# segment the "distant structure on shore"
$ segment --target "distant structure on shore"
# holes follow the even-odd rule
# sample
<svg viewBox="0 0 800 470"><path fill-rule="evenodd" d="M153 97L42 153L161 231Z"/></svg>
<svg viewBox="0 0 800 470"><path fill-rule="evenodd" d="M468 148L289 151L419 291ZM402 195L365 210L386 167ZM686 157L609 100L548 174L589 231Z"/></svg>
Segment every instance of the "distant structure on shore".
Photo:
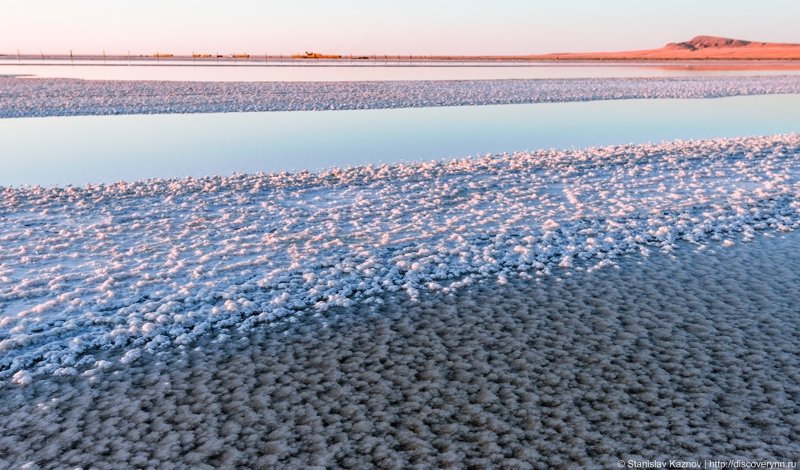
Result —
<svg viewBox="0 0 800 470"><path fill-rule="evenodd" d="M297 59L341 59L343 55L333 54L325 54L307 51L303 54L296 54L292 55L292 58Z"/></svg>

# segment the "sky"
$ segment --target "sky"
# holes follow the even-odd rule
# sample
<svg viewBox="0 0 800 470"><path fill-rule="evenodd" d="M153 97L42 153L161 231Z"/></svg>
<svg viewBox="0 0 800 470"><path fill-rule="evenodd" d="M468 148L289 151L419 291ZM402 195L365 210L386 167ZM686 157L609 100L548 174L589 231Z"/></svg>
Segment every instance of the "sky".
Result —
<svg viewBox="0 0 800 470"><path fill-rule="evenodd" d="M2 0L0 7L0 53L88 53L216 53L285 54L306 51L357 54L520 54L575 51L629 50L651 48L705 34L763 41L800 43L800 28L796 27L800 12L800 0L558 0L407 0L403 1L367 0L304 0L282 1L244 0Z"/></svg>

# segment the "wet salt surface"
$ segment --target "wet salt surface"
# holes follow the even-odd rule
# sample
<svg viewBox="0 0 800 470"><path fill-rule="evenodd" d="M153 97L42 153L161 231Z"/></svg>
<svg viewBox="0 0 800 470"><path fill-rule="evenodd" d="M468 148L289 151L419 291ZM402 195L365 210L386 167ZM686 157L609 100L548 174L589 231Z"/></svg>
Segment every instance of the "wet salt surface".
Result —
<svg viewBox="0 0 800 470"><path fill-rule="evenodd" d="M228 327L246 333L260 324L302 318L334 308L377 303L381 295L393 292L413 300L428 291L451 293L478 282L508 283L516 278L540 277L611 265L622 255L676 250L678 242L730 247L755 238L758 233L784 233L800 227L800 135L773 136L611 147L569 151L544 151L419 164L370 166L315 173L252 175L162 180L62 188L1 188L0 198L0 380L26 385L45 375L91 374L114 363L129 364L162 350L187 347Z"/></svg>
<svg viewBox="0 0 800 470"><path fill-rule="evenodd" d="M313 316L202 341L192 348L166 350L123 367L107 364L89 376L45 378L24 387L0 384L0 466L119 468L135 466L208 468L273 467L494 468L615 467L618 460L729 459L795 461L800 452L800 307L800 235L773 235L750 242L702 249L681 241L674 253L619 257L619 268L557 274L540 280L512 279L505 285L484 282L448 293L423 293L415 303L402 293L379 296L384 303L340 308Z"/></svg>
<svg viewBox="0 0 800 470"><path fill-rule="evenodd" d="M144 114L371 109L552 102L647 98L705 98L743 95L800 93L800 75L728 77L608 78L506 80L285 82L95 81L47 78L0 78L0 118L90 115Z"/></svg>

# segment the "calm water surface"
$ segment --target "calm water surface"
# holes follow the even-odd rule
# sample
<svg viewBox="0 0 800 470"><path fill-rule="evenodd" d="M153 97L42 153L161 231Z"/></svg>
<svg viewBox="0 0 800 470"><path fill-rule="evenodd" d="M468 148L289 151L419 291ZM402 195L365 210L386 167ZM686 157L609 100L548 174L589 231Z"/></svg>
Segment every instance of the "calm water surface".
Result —
<svg viewBox="0 0 800 470"><path fill-rule="evenodd" d="M373 110L211 114L60 117L0 120L0 140L3 150L0 154L0 185L66 185L166 177L225 175L237 172L312 170L384 162L404 162L548 148L566 148L685 139L800 132L800 95L770 95L698 100L636 100Z"/></svg>
<svg viewBox="0 0 800 470"><path fill-rule="evenodd" d="M144 61L56 60L16 60L0 58L0 74L20 74L50 77L113 80L243 81L326 81L503 79L645 77L692 76L722 75L731 76L789 74L800 74L800 61L744 61L730 62L718 61L700 64L696 62L599 63L517 62L445 62L313 61L267 61L261 60L216 62L212 59L159 61L151 60Z"/></svg>

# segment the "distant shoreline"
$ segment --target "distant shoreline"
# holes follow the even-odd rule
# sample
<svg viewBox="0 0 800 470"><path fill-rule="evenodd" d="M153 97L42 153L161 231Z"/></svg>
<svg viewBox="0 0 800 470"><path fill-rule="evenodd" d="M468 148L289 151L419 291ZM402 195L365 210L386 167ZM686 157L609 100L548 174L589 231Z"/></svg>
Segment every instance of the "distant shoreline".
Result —
<svg viewBox="0 0 800 470"><path fill-rule="evenodd" d="M800 44L759 42L739 39L702 35L685 42L669 43L660 48L609 52L562 52L535 54L442 55L428 54L346 54L309 51L284 55L279 54L239 52L235 51L224 53L195 52L181 55L162 50L147 54L105 54L75 54L70 49L67 54L23 53L18 49L15 54L7 52L0 54L0 58L16 58L20 60L144 60L161 61L186 60L216 62L227 61L289 60L294 61L381 61L390 62L423 61L509 61L513 62L540 61L544 62L605 61L769 61L800 60Z"/></svg>
<svg viewBox="0 0 800 470"><path fill-rule="evenodd" d="M218 57L194 57L190 55L173 55L169 57L156 57L152 55L104 55L24 54L6 54L0 54L0 60L11 60L23 62L38 61L54 61L141 62L151 62L156 64L191 61L198 64L235 63L251 63L255 64L276 61L303 64L314 63L373 62L385 63L464 62L484 63L489 62L544 63L584 63L635 62L652 63L667 62L716 63L734 62L738 63L791 62L800 62L800 54L783 57L682 57L678 56L650 57L627 56L610 53L597 53L603 55L595 55L575 53L553 55L553 54L530 56L414 56L403 55L345 56L338 58L327 57L323 58L304 58L285 55L251 55L247 57L231 57L230 55Z"/></svg>

